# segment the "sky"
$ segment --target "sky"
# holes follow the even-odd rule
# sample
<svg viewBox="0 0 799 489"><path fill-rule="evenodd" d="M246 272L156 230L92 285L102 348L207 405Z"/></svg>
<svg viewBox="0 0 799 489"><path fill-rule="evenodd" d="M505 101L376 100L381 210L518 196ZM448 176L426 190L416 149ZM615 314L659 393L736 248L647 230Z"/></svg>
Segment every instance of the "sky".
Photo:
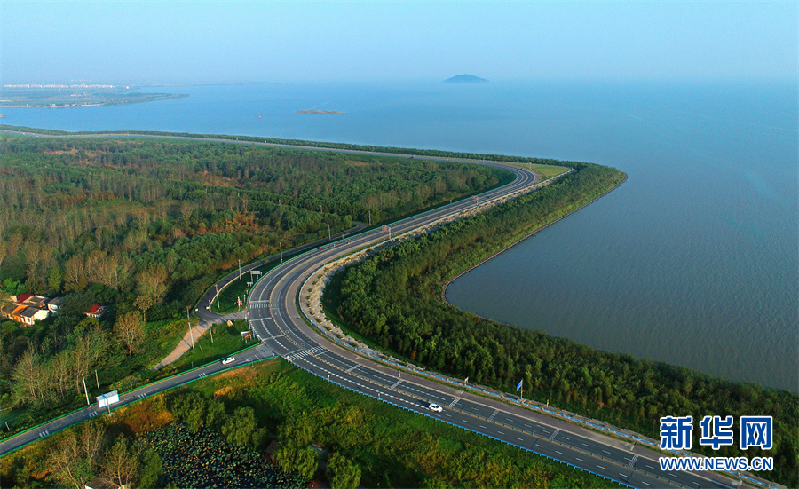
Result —
<svg viewBox="0 0 799 489"><path fill-rule="evenodd" d="M250 82L319 82L441 80L457 74L474 74L491 80L674 81L796 82L799 63L799 2L487 2L437 1L307 2L271 1L228 2L100 1L93 2L0 0L0 83L91 82L132 84Z"/></svg>

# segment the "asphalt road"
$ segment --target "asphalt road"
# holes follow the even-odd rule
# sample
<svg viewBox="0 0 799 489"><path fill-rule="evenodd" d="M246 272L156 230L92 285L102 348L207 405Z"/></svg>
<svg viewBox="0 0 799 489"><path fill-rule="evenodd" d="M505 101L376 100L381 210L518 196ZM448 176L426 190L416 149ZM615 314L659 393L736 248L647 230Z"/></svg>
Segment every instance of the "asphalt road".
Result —
<svg viewBox="0 0 799 489"><path fill-rule="evenodd" d="M217 362L149 385L120 396L119 401L111 406L112 410L116 408L192 381L216 374L225 370L273 356L272 351L263 344L237 354L233 363L226 365ZM78 411L62 417L3 441L0 445L0 455L4 455L37 440L48 436L75 424L88 420L98 415L108 413L107 408L99 408L95 398L90 398L92 405Z"/></svg>
<svg viewBox="0 0 799 489"><path fill-rule="evenodd" d="M470 430L577 467L632 487L731 487L732 479L710 472L660 471L656 452L521 407L478 396L469 390L401 372L346 349L310 328L298 312L297 297L304 281L322 265L356 250L386 239L388 234L378 228L345 240L315 248L319 242L304 246L308 251L273 269L252 288L249 306L251 327L262 343L257 347L237 355L234 363L225 366L216 363L162 381L121 396L116 407L221 371L278 354L295 365L341 386L424 415ZM395 236L522 190L536 183L536 174L513 166L490 162L481 162L487 165L509 169L517 178L509 184L485 193L474 199L467 199L393 223L390 231ZM42 425L0 443L0 456L38 439L101 414L106 408L90 407ZM213 289L200 300L197 315L204 319L213 319L219 316L205 309L215 293ZM307 149L348 153L366 153L361 151L315 148ZM441 413L432 412L429 408L431 402L445 407ZM420 157L425 159L443 161L464 161L456 158ZM219 283L220 289L238 273L234 272ZM263 260L241 269L243 273L262 264ZM242 141L241 144L283 146ZM407 155L385 154L389 156L413 158ZM99 134L79 137L104 137ZM27 133L36 137L54 137Z"/></svg>
<svg viewBox="0 0 799 489"><path fill-rule="evenodd" d="M274 269L255 285L250 297L250 325L264 346L295 365L339 385L442 421L465 428L574 466L627 485L640 488L672 486L695 487L731 487L731 480L713 473L669 472L661 471L657 462L658 454L643 447L622 441L516 406L478 396L468 390L402 372L361 356L321 335L308 326L298 310L297 298L304 281L325 263L386 238L386 233L378 228L335 244L312 250ZM392 234L397 235L477 205L478 201L466 200L392 224ZM514 167L518 180L507 186L481 195L478 202L485 202L530 185L535 181L532 173ZM431 402L445 407L442 413L434 413L428 408Z"/></svg>

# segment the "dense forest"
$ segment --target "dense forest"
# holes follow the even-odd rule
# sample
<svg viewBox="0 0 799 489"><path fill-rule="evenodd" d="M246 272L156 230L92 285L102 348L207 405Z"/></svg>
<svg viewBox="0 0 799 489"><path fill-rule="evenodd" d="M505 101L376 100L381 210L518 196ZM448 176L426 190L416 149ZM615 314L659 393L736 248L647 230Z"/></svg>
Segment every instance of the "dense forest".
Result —
<svg viewBox="0 0 799 489"><path fill-rule="evenodd" d="M158 360L184 334L186 312L225 270L250 261L351 228L356 221L377 223L504 183L513 177L510 172L474 165L212 142L151 139L35 138L3 135L0 144L0 300L9 303L12 296L27 293L64 298L60 314L28 327L7 319L0 326L0 390L3 406L27 406L29 412L51 411L59 405L76 407L82 393L81 378L98 377L107 386ZM97 320L83 315L95 302L109 307L108 313ZM32 419L23 415L10 424L28 424ZM173 323L183 317L182 327Z"/></svg>
<svg viewBox="0 0 799 489"><path fill-rule="evenodd" d="M330 487L334 489L352 489L356 487L582 487L619 487L611 481L494 440L344 389L280 360L269 360L228 371L114 410L112 417L100 416L0 459L0 477L10 487L51 487L55 485L77 487L127 483L129 487Z"/></svg>
<svg viewBox="0 0 799 489"><path fill-rule="evenodd" d="M512 243L613 189L625 178L621 172L596 165L568 163L578 170L547 188L387 249L335 276L324 297L327 310L344 321L347 329L381 348L429 368L514 393L517 382L524 380L525 396L659 438L659 417L669 415L693 415L695 420L707 415L733 415L737 425L739 415L771 415L774 420L773 450L750 449L742 453L737 446L707 451L708 456L773 456L776 468L763 476L793 487L799 485L797 473L799 398L790 392L765 389L757 385L733 383L688 369L611 352L601 352L570 340L502 324L462 311L441 301L442 285L461 272ZM694 447L698 447L699 429L694 429Z"/></svg>

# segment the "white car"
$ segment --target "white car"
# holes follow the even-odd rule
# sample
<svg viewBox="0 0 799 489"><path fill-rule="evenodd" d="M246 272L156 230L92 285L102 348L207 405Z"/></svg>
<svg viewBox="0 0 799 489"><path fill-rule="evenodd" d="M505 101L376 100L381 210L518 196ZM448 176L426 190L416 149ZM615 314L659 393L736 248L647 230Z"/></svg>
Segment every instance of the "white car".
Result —
<svg viewBox="0 0 799 489"><path fill-rule="evenodd" d="M443 408L440 406L436 404L431 404L430 403L429 408L431 411L439 413L443 411Z"/></svg>
<svg viewBox="0 0 799 489"><path fill-rule="evenodd" d="M221 363L224 365L230 364L230 363L234 362L235 358L233 357L228 357L228 358L223 359Z"/></svg>

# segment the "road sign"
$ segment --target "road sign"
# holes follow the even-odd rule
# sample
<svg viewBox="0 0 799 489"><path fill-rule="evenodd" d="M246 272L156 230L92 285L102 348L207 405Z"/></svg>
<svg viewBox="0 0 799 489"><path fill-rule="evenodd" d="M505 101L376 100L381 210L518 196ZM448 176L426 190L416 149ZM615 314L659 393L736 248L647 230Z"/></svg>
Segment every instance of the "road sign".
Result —
<svg viewBox="0 0 799 489"><path fill-rule="evenodd" d="M117 391L112 391L102 395L96 398L98 402L99 407L107 407L120 401L119 399Z"/></svg>
<svg viewBox="0 0 799 489"><path fill-rule="evenodd" d="M385 225L382 226L382 231L385 232L389 232L390 229L389 226Z"/></svg>

